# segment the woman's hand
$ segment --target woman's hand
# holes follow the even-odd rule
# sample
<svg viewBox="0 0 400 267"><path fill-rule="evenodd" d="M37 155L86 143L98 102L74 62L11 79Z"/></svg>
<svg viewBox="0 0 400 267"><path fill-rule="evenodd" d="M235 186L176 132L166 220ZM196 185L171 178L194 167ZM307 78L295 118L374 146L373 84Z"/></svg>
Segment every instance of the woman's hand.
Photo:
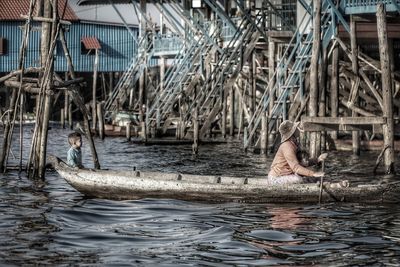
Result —
<svg viewBox="0 0 400 267"><path fill-rule="evenodd" d="M315 172L313 175L313 177L324 177L325 175L325 173L323 172Z"/></svg>
<svg viewBox="0 0 400 267"><path fill-rule="evenodd" d="M318 162L322 162L322 161L326 160L326 159L328 155L328 153L325 153L321 154L318 158Z"/></svg>

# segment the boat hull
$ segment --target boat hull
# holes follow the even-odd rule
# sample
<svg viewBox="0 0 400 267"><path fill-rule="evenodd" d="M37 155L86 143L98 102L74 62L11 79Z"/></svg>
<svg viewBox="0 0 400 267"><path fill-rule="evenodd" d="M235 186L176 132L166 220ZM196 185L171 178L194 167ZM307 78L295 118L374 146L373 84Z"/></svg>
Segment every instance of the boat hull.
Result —
<svg viewBox="0 0 400 267"><path fill-rule="evenodd" d="M57 171L70 185L83 194L90 197L120 200L147 198L166 198L214 202L228 201L258 203L281 203L285 202L306 203L315 203L319 202L320 188L317 184L303 184L280 186L269 186L264 178L248 178L189 175L155 172L122 171L79 169L70 168L58 158L54 166ZM322 192L322 202L330 202L334 201L368 203L400 203L400 183L393 183L384 185L368 185L344 188L332 188L325 185Z"/></svg>

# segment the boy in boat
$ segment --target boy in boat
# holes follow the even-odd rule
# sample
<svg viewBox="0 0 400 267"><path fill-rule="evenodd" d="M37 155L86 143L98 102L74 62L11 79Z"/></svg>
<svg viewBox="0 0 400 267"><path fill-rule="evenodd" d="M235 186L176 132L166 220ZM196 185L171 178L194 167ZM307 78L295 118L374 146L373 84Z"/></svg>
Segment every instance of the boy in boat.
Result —
<svg viewBox="0 0 400 267"><path fill-rule="evenodd" d="M324 176L324 172L316 172L301 165L298 158L299 146L297 139L300 133L299 122L294 123L288 120L282 122L279 127L279 131L281 135L281 143L272 163L268 176L268 184L275 185L281 185L302 183L310 181L305 177L320 177ZM307 165L313 165L325 160L327 156L327 152L319 156L318 159L311 159L307 160Z"/></svg>
<svg viewBox="0 0 400 267"><path fill-rule="evenodd" d="M68 141L70 145L70 149L68 150L67 157L67 163L70 167L77 168L85 168L82 164L82 153L81 155L82 139L81 134L77 132L73 132L68 135Z"/></svg>

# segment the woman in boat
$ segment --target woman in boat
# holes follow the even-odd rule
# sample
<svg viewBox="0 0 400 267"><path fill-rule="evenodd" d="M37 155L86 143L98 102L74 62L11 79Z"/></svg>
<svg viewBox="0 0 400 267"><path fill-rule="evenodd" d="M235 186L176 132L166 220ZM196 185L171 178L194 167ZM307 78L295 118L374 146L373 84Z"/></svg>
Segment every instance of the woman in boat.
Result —
<svg viewBox="0 0 400 267"><path fill-rule="evenodd" d="M298 138L300 133L299 122L294 122L287 120L281 123L279 130L281 137L281 143L272 163L268 176L268 184L278 185L293 184L308 182L313 182L305 177L320 177L324 176L324 172L316 172L303 166L300 163L297 155L299 151L299 145ZM317 160L312 159L308 160L308 165L313 165L326 159L328 153L324 153L319 156Z"/></svg>

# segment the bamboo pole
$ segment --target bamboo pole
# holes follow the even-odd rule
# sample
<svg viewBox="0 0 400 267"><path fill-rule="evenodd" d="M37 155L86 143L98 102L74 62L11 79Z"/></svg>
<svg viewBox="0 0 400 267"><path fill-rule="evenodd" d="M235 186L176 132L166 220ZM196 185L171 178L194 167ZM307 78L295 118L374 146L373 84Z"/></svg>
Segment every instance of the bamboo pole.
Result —
<svg viewBox="0 0 400 267"><path fill-rule="evenodd" d="M69 100L68 93L66 90L64 93L64 107L62 109L64 115L64 120L62 124L63 129L65 129L65 125L66 125L65 121L68 120L69 120L68 115L68 108ZM68 72L65 72L65 80L67 81L69 79L68 74Z"/></svg>
<svg viewBox="0 0 400 267"><path fill-rule="evenodd" d="M310 89L309 112L309 117L316 117L318 114L317 109L318 111L318 67L320 51L321 42L320 38L321 32L320 24L321 26L321 0L316 0L312 3L314 4L313 16L314 14L313 27L314 35L313 41L311 62L310 71ZM319 153L319 147L317 143L317 132L310 132L310 158L316 158Z"/></svg>
<svg viewBox="0 0 400 267"><path fill-rule="evenodd" d="M25 100L24 95L26 94L22 93L20 97L20 112L19 116L20 122L19 121L20 133L20 142L19 159L20 159L19 166L19 170L20 174L22 171L22 167L23 161L22 163L23 151L23 139L24 141L23 134L23 129L24 131L23 124L24 102Z"/></svg>
<svg viewBox="0 0 400 267"><path fill-rule="evenodd" d="M384 161L385 165L386 173L394 173L394 130L393 109L392 86L392 79L390 71L391 66L390 62L391 62L388 51L389 51L387 34L386 15L385 6L380 2L377 7L376 18L377 16L377 28L379 44L380 61L381 65L382 77L382 88L383 104L384 108L383 110L383 114L387 119L387 123L383 125L384 147L388 147L384 153Z"/></svg>
<svg viewBox="0 0 400 267"><path fill-rule="evenodd" d="M0 155L0 172L5 172L6 171L8 156L11 146L12 137L14 125L14 119L11 123L11 117L15 117L15 111L17 104L18 97L21 93L21 86L19 90L13 89L11 98L9 104L8 115L8 119L4 129L2 148ZM18 69L20 77L20 82L22 87L22 82L24 70L24 64L26 48L29 39L30 27L30 21L35 6L36 0L31 0L29 6L29 10L28 19L25 25L23 36L23 40L20 45L19 54Z"/></svg>

